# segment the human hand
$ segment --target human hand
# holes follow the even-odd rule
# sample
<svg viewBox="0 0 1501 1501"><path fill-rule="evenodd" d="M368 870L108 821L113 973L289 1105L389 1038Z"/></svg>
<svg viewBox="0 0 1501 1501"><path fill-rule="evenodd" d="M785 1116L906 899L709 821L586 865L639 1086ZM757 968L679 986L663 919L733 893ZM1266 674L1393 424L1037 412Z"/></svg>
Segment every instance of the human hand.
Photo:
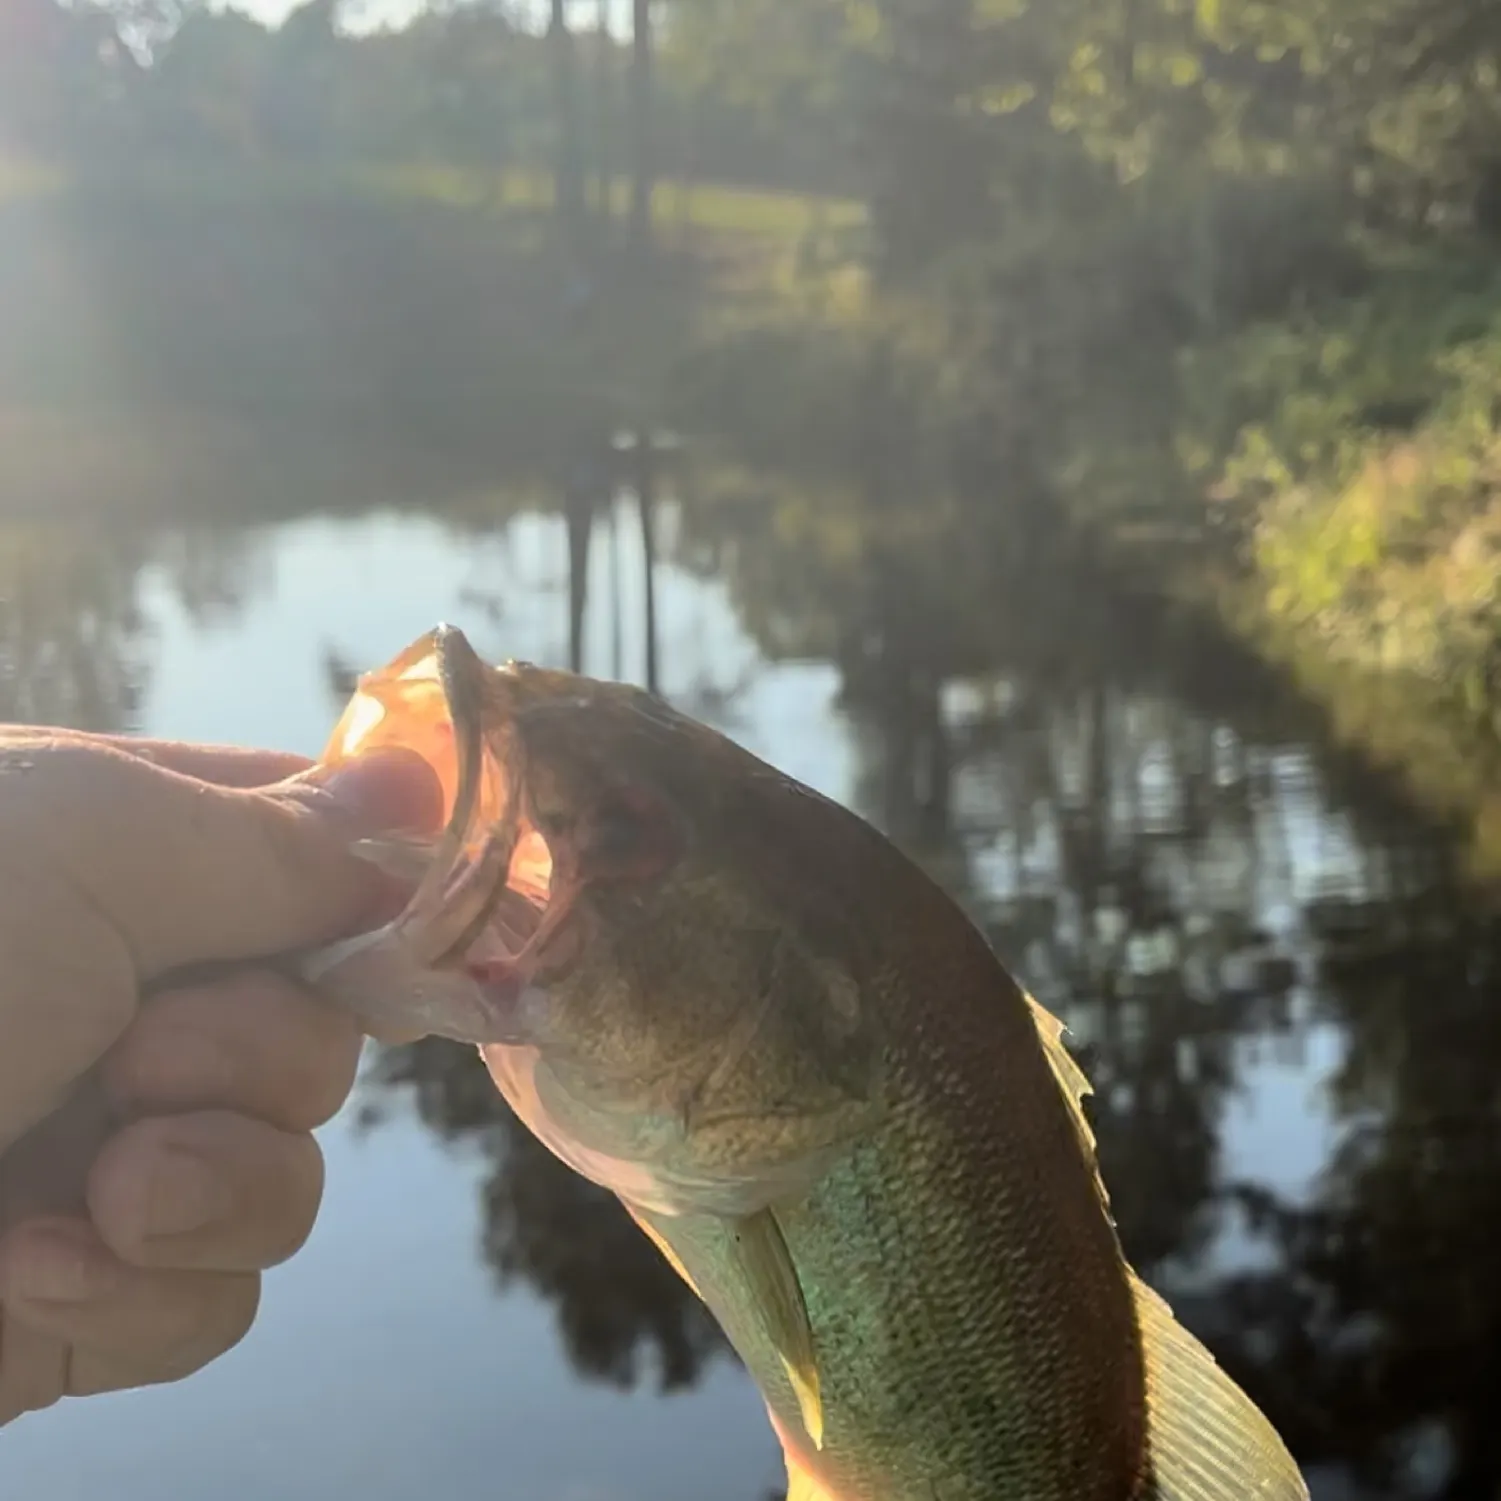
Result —
<svg viewBox="0 0 1501 1501"><path fill-rule="evenodd" d="M311 763L288 756L0 727L0 1424L60 1398L179 1379L231 1348L250 1326L259 1300L260 1272L292 1255L310 1232L322 1190L322 1159L310 1132L337 1111L353 1081L361 1040L354 1022L272 970L237 967L216 980L173 980L174 972L207 962L252 961L335 938L379 919L392 894L379 874L347 851L351 837L384 829L428 830L439 821L441 796L430 771L412 757L372 757L323 787L299 776Z"/></svg>

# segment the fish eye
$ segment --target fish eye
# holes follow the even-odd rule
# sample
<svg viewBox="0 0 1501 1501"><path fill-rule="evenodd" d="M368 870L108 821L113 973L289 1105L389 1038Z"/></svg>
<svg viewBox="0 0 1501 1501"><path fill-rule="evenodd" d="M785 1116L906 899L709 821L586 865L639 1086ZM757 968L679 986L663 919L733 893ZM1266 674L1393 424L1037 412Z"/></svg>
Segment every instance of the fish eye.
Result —
<svg viewBox="0 0 1501 1501"><path fill-rule="evenodd" d="M591 821L589 847L591 857L610 865L630 862L650 833L648 820L644 812L619 799L602 807Z"/></svg>
<svg viewBox="0 0 1501 1501"><path fill-rule="evenodd" d="M615 879L642 879L658 873L673 861L676 843L670 819L657 796L643 789L632 787L616 789L594 812L588 823L587 862L592 875Z"/></svg>

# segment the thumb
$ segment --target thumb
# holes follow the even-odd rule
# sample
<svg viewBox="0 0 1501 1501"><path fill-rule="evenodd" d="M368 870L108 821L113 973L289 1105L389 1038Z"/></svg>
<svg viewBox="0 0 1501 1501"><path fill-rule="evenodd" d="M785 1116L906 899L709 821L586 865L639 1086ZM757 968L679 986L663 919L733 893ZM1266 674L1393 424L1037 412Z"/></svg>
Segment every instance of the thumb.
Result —
<svg viewBox="0 0 1501 1501"><path fill-rule="evenodd" d="M73 835L58 852L69 878L117 930L133 957L139 983L190 963L263 957L330 940L351 931L390 890L388 879L349 850L355 838L384 831L427 832L442 820L443 792L434 771L414 753L390 749L254 791L216 786L139 759L105 753L97 775L81 779L67 824Z"/></svg>
<svg viewBox="0 0 1501 1501"><path fill-rule="evenodd" d="M203 961L259 958L343 936L391 894L383 876L349 851L352 839L384 830L426 831L440 822L444 797L434 772L416 755L392 750L250 792L211 784L101 743L54 738L0 768L0 793L0 996L0 1151L51 1109L131 1022L142 984L172 969Z"/></svg>

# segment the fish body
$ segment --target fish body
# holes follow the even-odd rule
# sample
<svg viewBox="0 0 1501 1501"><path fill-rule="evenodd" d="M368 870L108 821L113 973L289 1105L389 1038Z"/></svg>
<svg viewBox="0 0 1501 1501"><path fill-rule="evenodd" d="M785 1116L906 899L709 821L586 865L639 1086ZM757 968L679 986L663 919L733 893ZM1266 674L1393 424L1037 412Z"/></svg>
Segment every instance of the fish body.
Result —
<svg viewBox="0 0 1501 1501"><path fill-rule="evenodd" d="M425 745L450 789L451 817L437 876L433 850L381 848L375 856L424 880L402 920L313 965L326 990L382 1021L420 1004L421 1025L478 1043L496 1083L523 1121L563 1160L615 1194L717 1318L760 1389L786 1457L791 1501L1297 1501L1307 1490L1271 1426L1123 1260L1080 1101L1088 1086L1061 1043L1061 1027L1016 984L959 906L865 821L640 690L525 666L485 667L456 633L440 630L362 684L328 750L332 760L389 742ZM439 705L452 715L448 738L430 722Z"/></svg>

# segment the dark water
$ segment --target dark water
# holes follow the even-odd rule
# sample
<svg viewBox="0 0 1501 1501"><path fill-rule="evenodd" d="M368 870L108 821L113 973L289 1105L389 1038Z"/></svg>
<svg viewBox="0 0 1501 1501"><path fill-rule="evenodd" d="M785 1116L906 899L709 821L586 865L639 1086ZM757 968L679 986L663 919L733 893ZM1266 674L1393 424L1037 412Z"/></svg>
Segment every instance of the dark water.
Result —
<svg viewBox="0 0 1501 1501"><path fill-rule="evenodd" d="M849 592L810 590L844 661L769 659L760 643L798 640L780 561L746 538L684 570L669 526L656 585L662 690L773 761L889 828L973 911L1042 1000L1065 1016L1092 1080L1102 1155L1127 1251L1283 1428L1321 1498L1501 1497L1501 1022L1498 926L1459 886L1449 837L1406 808L1384 781L1320 740L1315 716L1211 643L1163 633L1063 577L1046 581L1052 612L999 611L987 659L970 653L961 675L928 649L922 599L850 615ZM323 1136L330 1167L325 1215L304 1253L270 1277L260 1323L232 1355L184 1386L78 1402L19 1423L0 1440L0 1495L149 1501L496 1496L542 1501L761 1501L781 1475L759 1402L706 1318L610 1201L560 1168L512 1124L463 1050L429 1045L372 1059L356 1099ZM540 514L489 527L392 512L364 514L349 512L220 532L0 526L0 716L317 750L336 711L341 669L379 663L440 617L462 624L486 653L568 661L567 543L562 523ZM640 678L644 658L642 568L631 509L623 504L620 548L595 547L584 649L588 669Z"/></svg>

